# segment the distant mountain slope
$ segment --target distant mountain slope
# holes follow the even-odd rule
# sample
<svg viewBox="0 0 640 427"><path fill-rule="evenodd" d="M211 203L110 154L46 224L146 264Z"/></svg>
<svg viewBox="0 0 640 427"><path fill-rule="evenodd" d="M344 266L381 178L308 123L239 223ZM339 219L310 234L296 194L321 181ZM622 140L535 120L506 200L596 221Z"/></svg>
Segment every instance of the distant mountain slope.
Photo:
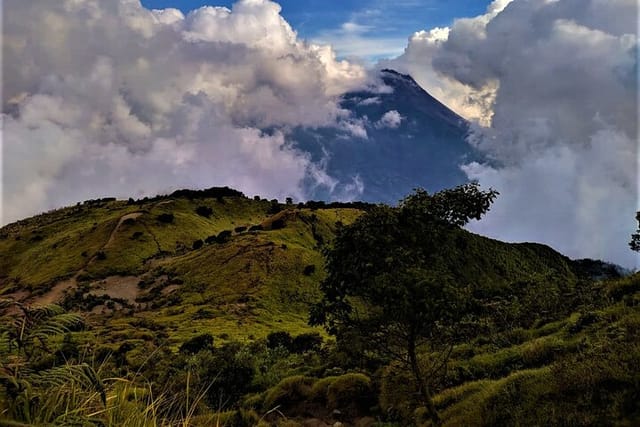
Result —
<svg viewBox="0 0 640 427"><path fill-rule="evenodd" d="M333 128L307 129L296 129L291 133L298 149L310 153L316 162L325 159L328 173L343 184L336 189L333 195L348 196L356 194L355 189L362 184L363 193L356 198L371 202L383 202L395 204L398 200L416 187L423 187L430 191L436 191L463 183L468 180L459 165L481 157L465 140L468 130L467 122L430 95L417 84L411 76L398 73L392 70L382 70L380 74L381 87L344 94L340 106L353 114L352 128L339 130ZM309 188L313 198L331 198L326 190Z"/></svg>
<svg viewBox="0 0 640 427"><path fill-rule="evenodd" d="M228 189L212 189L200 192L180 191L173 195L135 201L97 200L30 218L0 229L0 295L40 304L58 302L70 309L111 317L118 312L128 313L131 321L144 317L172 330L171 341L180 342L193 333L194 327L232 336L264 336L274 328L296 331L308 330L306 323L309 304L318 298L318 285L324 274L322 248L332 240L338 223L349 224L368 206L360 203L328 206L318 203L287 205L263 199L250 199ZM456 242L455 279L476 285L478 289L508 292L509 287L538 277L563 292L569 291L582 274L579 266L549 247L536 244L507 244L460 230ZM111 334L119 330L104 325ZM236 330L238 324L247 326L240 331Z"/></svg>

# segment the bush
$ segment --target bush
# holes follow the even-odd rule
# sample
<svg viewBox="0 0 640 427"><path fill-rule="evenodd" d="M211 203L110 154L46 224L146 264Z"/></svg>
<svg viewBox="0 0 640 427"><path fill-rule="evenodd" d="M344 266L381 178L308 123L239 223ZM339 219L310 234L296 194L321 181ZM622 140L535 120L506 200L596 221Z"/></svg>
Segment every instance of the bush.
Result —
<svg viewBox="0 0 640 427"><path fill-rule="evenodd" d="M330 376L323 378L316 381L312 388L311 393L311 399L325 406L327 405L327 396L329 388L338 377L339 376Z"/></svg>
<svg viewBox="0 0 640 427"><path fill-rule="evenodd" d="M274 199L270 201L270 206L267 212L267 214L273 215L279 213L282 209L277 199Z"/></svg>
<svg viewBox="0 0 640 427"><path fill-rule="evenodd" d="M311 276L316 270L316 266L314 265L308 265L306 266L305 266L303 271L303 275L307 276Z"/></svg>
<svg viewBox="0 0 640 427"><path fill-rule="evenodd" d="M250 233L252 231L261 231L263 230L263 226L261 225L253 225L255 226L251 226L249 229Z"/></svg>
<svg viewBox="0 0 640 427"><path fill-rule="evenodd" d="M232 235L232 232L229 230L224 230L217 235L216 240L217 243L225 243L229 241Z"/></svg>
<svg viewBox="0 0 640 427"><path fill-rule="evenodd" d="M205 240L205 243L210 244L211 244L217 241L217 235L210 235L212 236L208 236Z"/></svg>
<svg viewBox="0 0 640 427"><path fill-rule="evenodd" d="M271 229L273 230L277 230L285 228L286 224L284 220L281 217L280 219L274 220L271 225Z"/></svg>
<svg viewBox="0 0 640 427"><path fill-rule="evenodd" d="M309 351L318 351L322 345L323 339L319 333L315 332L309 333L304 333L297 336L293 339L291 347L291 351L295 353L303 353Z"/></svg>
<svg viewBox="0 0 640 427"><path fill-rule="evenodd" d="M174 215L171 213L164 213L157 216L157 220L163 223L173 223L174 219Z"/></svg>
<svg viewBox="0 0 640 427"><path fill-rule="evenodd" d="M287 349L290 352L292 348L292 337L288 332L280 331L278 332L274 332L270 333L267 337L267 342L266 344L268 349L274 349L280 347Z"/></svg>
<svg viewBox="0 0 640 427"><path fill-rule="evenodd" d="M245 226L241 226L237 227L233 230L237 233L241 233L247 230L247 227Z"/></svg>
<svg viewBox="0 0 640 427"><path fill-rule="evenodd" d="M212 208L205 206L198 206L195 211L197 214L206 218L210 218L213 212Z"/></svg>
<svg viewBox="0 0 640 427"><path fill-rule="evenodd" d="M303 376L292 376L284 379L274 387L267 392L264 402L264 409L269 410L279 405L284 409L289 408L297 404L305 401L311 397L311 391L314 383L314 379Z"/></svg>
<svg viewBox="0 0 640 427"><path fill-rule="evenodd" d="M228 187L213 187L208 189L202 190L190 190L186 189L178 190L172 193L171 197L175 198L180 197L186 198L190 200L197 199L214 198L218 199L224 197L238 197L242 198L246 196L242 192L232 189Z"/></svg>
<svg viewBox="0 0 640 427"><path fill-rule="evenodd" d="M336 378L328 385L326 397L327 407L330 409L338 409L347 414L347 416L354 417L358 415L366 414L371 407L375 405L375 399L371 381L366 375L353 373L344 375Z"/></svg>
<svg viewBox="0 0 640 427"><path fill-rule="evenodd" d="M195 250L202 248L202 247L204 243L201 239L197 239L199 240L194 241L192 245L192 248Z"/></svg>
<svg viewBox="0 0 640 427"><path fill-rule="evenodd" d="M107 258L105 252L103 251L98 251L96 254L96 259L99 260L105 260Z"/></svg>
<svg viewBox="0 0 640 427"><path fill-rule="evenodd" d="M203 350L213 350L213 345L214 339L211 334L206 333L194 337L182 344L179 349L180 353L193 354L197 353Z"/></svg>

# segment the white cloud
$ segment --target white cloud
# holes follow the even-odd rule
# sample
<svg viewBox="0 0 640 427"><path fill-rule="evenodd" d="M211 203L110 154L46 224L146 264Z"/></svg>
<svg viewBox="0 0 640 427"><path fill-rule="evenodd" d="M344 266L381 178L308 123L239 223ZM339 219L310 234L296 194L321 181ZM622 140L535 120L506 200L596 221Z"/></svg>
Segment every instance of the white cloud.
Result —
<svg viewBox="0 0 640 427"><path fill-rule="evenodd" d="M596 257L630 266L638 265L638 258L627 247L629 236L635 227L634 214L637 208L638 160L637 3L633 0L516 0L494 2L483 17L456 20L451 28L418 33L412 37L404 54L395 63L413 74L424 87L467 118L476 119L487 127L475 126L471 141L493 159L492 165L468 165L464 168L469 176L502 192L486 219L471 228L501 239L543 241L573 257Z"/></svg>
<svg viewBox="0 0 640 427"><path fill-rule="evenodd" d="M374 123L377 128L389 128L394 129L400 127L403 118L397 110L392 110L385 113L378 122Z"/></svg>
<svg viewBox="0 0 640 427"><path fill-rule="evenodd" d="M280 6L268 0L240 0L232 9L205 7L185 15L174 9L148 11L136 0L102 1L98 0L48 1L6 0L3 10L12 17L3 27L3 178L3 223L83 199L109 195L121 197L151 195L181 187L232 186L248 193L281 198L288 195L303 199L302 180L330 187L337 184L305 155L293 149L280 133L259 131L294 126L340 125L350 119L338 106L336 96L362 83L366 77L363 67L337 59L331 48L301 41L279 13Z"/></svg>

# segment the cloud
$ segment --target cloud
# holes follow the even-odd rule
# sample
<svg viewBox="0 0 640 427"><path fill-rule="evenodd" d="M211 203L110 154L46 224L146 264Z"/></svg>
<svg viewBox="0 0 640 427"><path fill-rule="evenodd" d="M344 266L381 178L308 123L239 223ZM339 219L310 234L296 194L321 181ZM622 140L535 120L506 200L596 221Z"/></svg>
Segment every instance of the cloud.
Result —
<svg viewBox="0 0 640 427"><path fill-rule="evenodd" d="M389 128L394 129L399 127L403 119L397 110L392 110L385 113L378 122L374 123L377 128Z"/></svg>
<svg viewBox="0 0 640 427"><path fill-rule="evenodd" d="M3 31L3 219L3 223L80 200L109 195L122 197L151 195L181 187L232 186L252 195L304 198L303 182L332 187L337 183L306 155L294 149L280 131L295 126L349 126L349 117L337 106L338 95L361 84L367 76L363 67L337 59L331 47L305 43L279 14L280 6L268 0L240 0L232 8L204 7L184 15L176 9L146 10L138 0L77 0L60 2L8 0L2 6L13 19L5 21Z"/></svg>
<svg viewBox="0 0 640 427"><path fill-rule="evenodd" d="M638 203L638 82L637 3L633 0L515 0L493 2L484 16L458 20L448 29L438 29L414 35L397 63L416 76L424 87L460 113L485 125L475 127L470 140L492 159L492 164L471 164L464 167L469 177L500 190L501 194L486 219L474 225L473 230L503 239L542 241L573 257L593 257L617 262L629 267L638 265L638 258L627 247L629 236L635 227L634 218Z"/></svg>
<svg viewBox="0 0 640 427"><path fill-rule="evenodd" d="M347 58L352 61L363 61L371 63L380 58L390 58L401 54L403 50L403 46L406 38L392 35L379 35L368 29L371 27L348 22L336 29L322 31L312 38L315 43L331 45L339 56L343 58Z"/></svg>

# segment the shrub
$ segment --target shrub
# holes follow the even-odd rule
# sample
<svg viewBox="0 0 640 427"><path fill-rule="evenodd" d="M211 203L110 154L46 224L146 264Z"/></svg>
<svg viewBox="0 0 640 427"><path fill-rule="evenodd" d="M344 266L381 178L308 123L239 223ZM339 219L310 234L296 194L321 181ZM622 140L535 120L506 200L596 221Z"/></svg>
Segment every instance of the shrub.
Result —
<svg viewBox="0 0 640 427"><path fill-rule="evenodd" d="M237 227L233 230L237 233L241 233L247 230L247 227L245 226L241 226Z"/></svg>
<svg viewBox="0 0 640 427"><path fill-rule="evenodd" d="M157 216L157 220L163 223L173 223L174 219L174 215L171 213L163 213Z"/></svg>
<svg viewBox="0 0 640 427"><path fill-rule="evenodd" d="M252 231L261 231L263 230L263 226L261 225L253 225L255 226L251 226L249 229L250 233Z"/></svg>
<svg viewBox="0 0 640 427"><path fill-rule="evenodd" d="M311 276L316 270L316 266L314 265L308 265L304 267L303 274L306 276Z"/></svg>
<svg viewBox="0 0 640 427"><path fill-rule="evenodd" d="M216 240L217 243L225 243L229 241L232 235L232 232L229 230L224 230L217 235Z"/></svg>
<svg viewBox="0 0 640 427"><path fill-rule="evenodd" d="M312 388L311 393L311 399L325 406L327 405L327 395L329 386L331 386L338 376L330 376L323 378L316 381Z"/></svg>
<svg viewBox="0 0 640 427"><path fill-rule="evenodd" d="M211 334L205 333L206 334L199 335L192 338L182 344L178 350L182 353L191 354L195 354L203 350L213 350L213 345L214 339Z"/></svg>
<svg viewBox="0 0 640 427"><path fill-rule="evenodd" d="M194 241L192 245L192 248L195 250L202 248L202 247L204 243L201 239L197 239L199 240Z"/></svg>
<svg viewBox="0 0 640 427"><path fill-rule="evenodd" d="M269 410L279 405L284 408L292 407L296 404L304 401L311 397L311 391L314 383L314 379L303 376L293 376L284 379L274 387L269 390L266 395L263 408Z"/></svg>
<svg viewBox="0 0 640 427"><path fill-rule="evenodd" d="M267 214L273 215L279 213L282 209L277 199L274 199L270 201L270 206L267 212Z"/></svg>
<svg viewBox="0 0 640 427"><path fill-rule="evenodd" d="M107 258L105 252L103 251L98 251L96 254L96 259L99 260L105 260Z"/></svg>
<svg viewBox="0 0 640 427"><path fill-rule="evenodd" d="M319 333L315 332L305 333L299 335L294 338L292 342L291 351L295 353L303 353L309 351L315 351L319 350L321 346L323 341L322 337Z"/></svg>
<svg viewBox="0 0 640 427"><path fill-rule="evenodd" d="M195 199L214 198L218 199L224 197L246 197L243 193L228 187L213 187L208 189L202 190L190 190L186 189L178 190L172 193L170 197L182 197L191 200Z"/></svg>
<svg viewBox="0 0 640 427"><path fill-rule="evenodd" d="M282 229L285 228L286 224L284 220L281 217L280 219L274 220L271 225L271 229L274 230Z"/></svg>
<svg viewBox="0 0 640 427"><path fill-rule="evenodd" d="M361 414L365 414L375 403L374 394L370 378L363 374L352 373L344 375L336 378L328 385L326 397L327 405L329 409L338 409L352 417Z"/></svg>
<svg viewBox="0 0 640 427"><path fill-rule="evenodd" d="M141 231L137 231L133 233L131 237L132 240L136 240L143 236L143 232Z"/></svg>
<svg viewBox="0 0 640 427"><path fill-rule="evenodd" d="M280 331L278 332L273 332L268 335L266 339L267 341L266 346L270 349L274 349L280 347L287 349L289 351L291 351L292 345L292 337L288 332Z"/></svg>
<svg viewBox="0 0 640 427"><path fill-rule="evenodd" d="M205 240L205 243L210 244L211 244L217 241L217 236L215 235L210 235L212 236L208 236Z"/></svg>
<svg viewBox="0 0 640 427"><path fill-rule="evenodd" d="M206 218L210 218L213 212L212 208L205 206L198 206L195 211L197 214Z"/></svg>

